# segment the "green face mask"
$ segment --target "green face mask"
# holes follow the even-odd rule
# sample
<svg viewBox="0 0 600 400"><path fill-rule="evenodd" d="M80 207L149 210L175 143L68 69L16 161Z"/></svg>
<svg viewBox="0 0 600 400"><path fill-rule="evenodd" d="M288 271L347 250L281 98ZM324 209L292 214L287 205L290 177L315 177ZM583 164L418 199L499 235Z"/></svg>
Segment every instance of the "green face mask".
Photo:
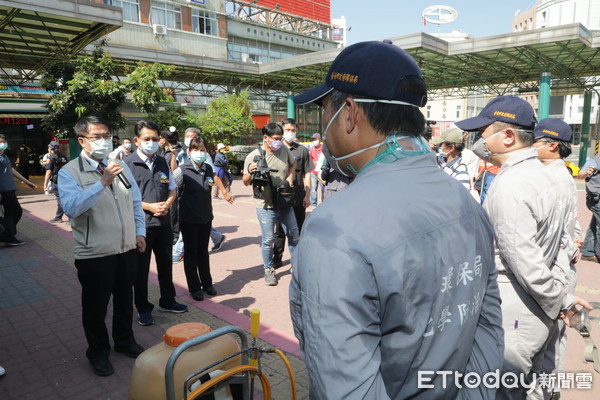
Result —
<svg viewBox="0 0 600 400"><path fill-rule="evenodd" d="M430 153L431 151L425 139L421 136L403 135L403 131L399 131L390 135L381 143L380 147L385 146L388 147L362 167L359 172L364 170L370 166L379 163L391 163L399 159L423 155Z"/></svg>
<svg viewBox="0 0 600 400"><path fill-rule="evenodd" d="M4 143L0 143L0 150L2 150L2 151L7 149L8 145L5 141Z"/></svg>

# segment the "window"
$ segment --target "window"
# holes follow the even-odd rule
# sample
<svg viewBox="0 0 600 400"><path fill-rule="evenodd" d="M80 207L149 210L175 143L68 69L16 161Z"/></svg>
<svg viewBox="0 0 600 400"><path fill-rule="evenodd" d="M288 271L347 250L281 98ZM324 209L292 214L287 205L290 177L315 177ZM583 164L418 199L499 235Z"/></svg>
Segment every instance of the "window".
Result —
<svg viewBox="0 0 600 400"><path fill-rule="evenodd" d="M461 118L461 105L457 105L456 108L456 117L457 119Z"/></svg>
<svg viewBox="0 0 600 400"><path fill-rule="evenodd" d="M430 105L426 107L426 118L429 119L431 118L431 107Z"/></svg>
<svg viewBox="0 0 600 400"><path fill-rule="evenodd" d="M104 0L105 4L121 7L123 10L123 20L128 21L139 22L139 0Z"/></svg>
<svg viewBox="0 0 600 400"><path fill-rule="evenodd" d="M162 2L152 1L151 4L151 16L152 24L156 24L165 25L169 28L176 29L181 29L181 10L180 6L176 6Z"/></svg>

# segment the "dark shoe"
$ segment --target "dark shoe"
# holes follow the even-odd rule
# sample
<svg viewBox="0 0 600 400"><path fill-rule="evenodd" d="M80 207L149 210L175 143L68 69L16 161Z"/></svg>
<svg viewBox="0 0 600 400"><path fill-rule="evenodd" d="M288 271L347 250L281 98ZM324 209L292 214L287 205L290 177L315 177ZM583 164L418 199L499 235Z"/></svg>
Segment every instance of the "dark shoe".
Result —
<svg viewBox="0 0 600 400"><path fill-rule="evenodd" d="M103 360L90 361L90 363L94 373L99 376L108 376L114 373L114 371L113 367L111 363L108 359L101 359Z"/></svg>
<svg viewBox="0 0 600 400"><path fill-rule="evenodd" d="M49 221L49 222L54 223L61 223L62 221L62 219L60 218L54 218L50 220Z"/></svg>
<svg viewBox="0 0 600 400"><path fill-rule="evenodd" d="M146 313L139 313L138 315L139 321L139 325L143 326L147 326L155 324L154 323L154 322L151 311Z"/></svg>
<svg viewBox="0 0 600 400"><path fill-rule="evenodd" d="M217 251L221 249L224 241L225 241L226 237L227 236L223 235L221 236L221 240L213 246L211 250L213 251Z"/></svg>
<svg viewBox="0 0 600 400"><path fill-rule="evenodd" d="M274 268L266 268L265 271L265 282L267 286L276 286L278 282L276 277Z"/></svg>
<svg viewBox="0 0 600 400"><path fill-rule="evenodd" d="M158 306L158 310L163 312L180 313L187 312L189 308L185 305L175 302L174 304L168 307L164 307Z"/></svg>
<svg viewBox="0 0 600 400"><path fill-rule="evenodd" d="M202 292L203 291L200 291L192 293L192 298L197 301L202 301L204 300L204 296Z"/></svg>
<svg viewBox="0 0 600 400"><path fill-rule="evenodd" d="M131 358L137 358L140 354L144 352L144 348L140 345L136 343L125 346L115 346L114 348L115 352L122 353Z"/></svg>
<svg viewBox="0 0 600 400"><path fill-rule="evenodd" d="M208 295L213 296L217 295L217 292L213 285L208 287L203 290L208 294Z"/></svg>
<svg viewBox="0 0 600 400"><path fill-rule="evenodd" d="M26 242L16 239L13 240L7 243L7 245L11 247L15 247L18 246L26 244L24 243Z"/></svg>
<svg viewBox="0 0 600 400"><path fill-rule="evenodd" d="M276 270L282 267L283 267L283 263L282 260L274 260L273 263L273 268Z"/></svg>
<svg viewBox="0 0 600 400"><path fill-rule="evenodd" d="M586 256L582 255L581 258L581 260L590 261L598 263L599 262L598 257L594 255L595 256Z"/></svg>

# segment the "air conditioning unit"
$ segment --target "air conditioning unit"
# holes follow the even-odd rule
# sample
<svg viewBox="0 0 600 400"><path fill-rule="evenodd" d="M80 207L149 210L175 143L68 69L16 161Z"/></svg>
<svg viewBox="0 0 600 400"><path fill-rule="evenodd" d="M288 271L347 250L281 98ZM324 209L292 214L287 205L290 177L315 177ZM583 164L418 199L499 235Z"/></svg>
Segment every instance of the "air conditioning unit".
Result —
<svg viewBox="0 0 600 400"><path fill-rule="evenodd" d="M249 57L244 57L243 59L242 57L242 62L247 63L251 63L254 61Z"/></svg>
<svg viewBox="0 0 600 400"><path fill-rule="evenodd" d="M153 24L152 26L154 35L159 36L163 36L167 35L167 26L158 24Z"/></svg>

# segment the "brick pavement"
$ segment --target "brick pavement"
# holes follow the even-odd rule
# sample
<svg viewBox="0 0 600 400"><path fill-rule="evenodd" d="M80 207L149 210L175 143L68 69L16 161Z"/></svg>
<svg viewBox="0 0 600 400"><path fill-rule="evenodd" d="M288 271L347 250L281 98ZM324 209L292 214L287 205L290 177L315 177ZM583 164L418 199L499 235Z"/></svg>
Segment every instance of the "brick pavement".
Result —
<svg viewBox="0 0 600 400"><path fill-rule="evenodd" d="M126 399L133 360L119 354L110 355L116 371L111 377L99 378L92 374L84 354L86 346L80 321L80 288L73 265L72 242L68 224L51 224L46 221L54 216L55 201L41 192L20 187L20 201L26 212L19 226L20 235L28 242L25 246L14 248L0 248L0 322L0 364L7 369L7 374L0 379L0 399ZM298 356L297 342L293 336L287 299L290 277L288 264L277 272L280 282L276 287L264 286L260 248L260 231L250 191L236 180L232 189L238 198L233 206L219 199L214 201L215 227L228 236L221 251L211 254L211 269L219 295L201 302L193 301L186 288L182 262L174 264L174 277L179 298L190 307L190 312L177 315L154 312L156 325L147 327L133 325L137 340L147 348L159 342L166 328L180 322L201 321L214 328L232 324L248 329L248 311L253 308L261 309L261 339L287 352L295 372L299 398L307 398L308 378L304 364ZM578 294L592 301L600 301L600 265L583 261L579 266ZM274 399L291 399L284 367L275 355L266 355L262 362L273 387ZM582 362L583 340L573 331L570 336L566 371L592 371L591 366ZM563 392L563 398L577 400L599 399L600 385L594 385L593 391L571 390ZM150 278L150 299L156 303L159 296L155 271L154 266ZM580 196L580 219L586 227L590 216ZM596 342L600 343L600 326L593 331Z"/></svg>

